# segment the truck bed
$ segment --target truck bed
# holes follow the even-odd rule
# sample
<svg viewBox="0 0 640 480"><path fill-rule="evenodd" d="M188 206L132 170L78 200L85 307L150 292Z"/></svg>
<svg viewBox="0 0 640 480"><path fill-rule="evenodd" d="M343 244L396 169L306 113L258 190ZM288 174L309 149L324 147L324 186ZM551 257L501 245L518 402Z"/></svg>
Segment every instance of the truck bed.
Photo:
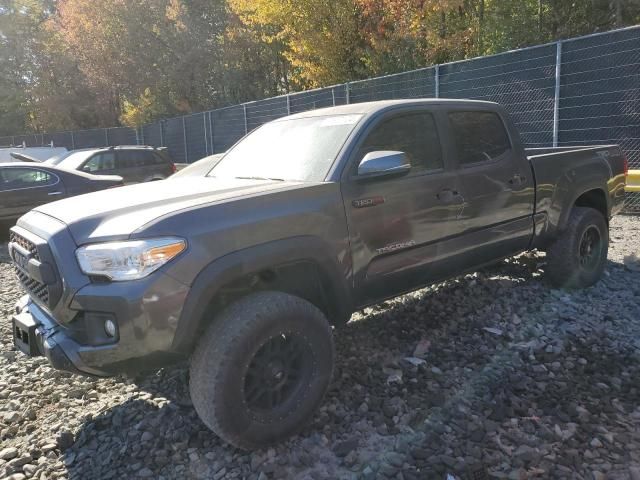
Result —
<svg viewBox="0 0 640 480"><path fill-rule="evenodd" d="M525 148L525 152L528 158L560 154L564 154L570 152L583 152L607 149L618 149L618 145L571 145L573 146L553 147L547 147Z"/></svg>
<svg viewBox="0 0 640 480"><path fill-rule="evenodd" d="M535 177L536 187L535 214L545 214L548 219L547 226L553 229L555 225L563 225L566 219L560 217L563 205L573 205L577 200L574 196L576 189L572 186L579 181L584 185L582 190L599 190L603 192L602 205L610 205L610 212L602 212L609 216L614 215L622 209L624 201L624 194L626 161L623 153L617 145L597 145L593 146L575 146L534 148L524 149ZM608 203L603 195L610 195Z"/></svg>

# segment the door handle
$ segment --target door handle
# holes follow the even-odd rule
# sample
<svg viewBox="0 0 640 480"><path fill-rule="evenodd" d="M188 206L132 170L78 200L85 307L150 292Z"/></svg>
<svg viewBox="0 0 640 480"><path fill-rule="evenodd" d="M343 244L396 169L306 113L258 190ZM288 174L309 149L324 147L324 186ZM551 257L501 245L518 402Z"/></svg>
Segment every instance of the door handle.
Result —
<svg viewBox="0 0 640 480"><path fill-rule="evenodd" d="M60 191L56 191L54 192L50 192L49 191L48 196L53 196L60 195L64 192Z"/></svg>
<svg viewBox="0 0 640 480"><path fill-rule="evenodd" d="M458 199L462 197L457 190L454 190L446 188L436 194L436 198L440 201L444 203L451 203Z"/></svg>
<svg viewBox="0 0 640 480"><path fill-rule="evenodd" d="M508 180L508 183L513 186L518 186L523 184L526 183L526 177L523 176L518 174L515 174L512 178Z"/></svg>

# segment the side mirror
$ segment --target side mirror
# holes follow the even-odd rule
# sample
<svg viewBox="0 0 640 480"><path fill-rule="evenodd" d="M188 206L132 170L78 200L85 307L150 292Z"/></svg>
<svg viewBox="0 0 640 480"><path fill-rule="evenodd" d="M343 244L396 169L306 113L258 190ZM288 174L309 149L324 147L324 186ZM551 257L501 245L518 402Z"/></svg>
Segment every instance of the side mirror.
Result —
<svg viewBox="0 0 640 480"><path fill-rule="evenodd" d="M368 153L361 161L359 165L356 179L361 180L390 176L401 175L407 174L410 170L411 166L407 156L404 152L398 151L374 151Z"/></svg>

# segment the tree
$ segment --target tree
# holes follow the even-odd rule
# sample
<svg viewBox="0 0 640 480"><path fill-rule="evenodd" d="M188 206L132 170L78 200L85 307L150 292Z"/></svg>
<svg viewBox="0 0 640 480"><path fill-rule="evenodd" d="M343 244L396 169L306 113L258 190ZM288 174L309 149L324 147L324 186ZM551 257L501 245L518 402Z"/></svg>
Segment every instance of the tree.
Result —
<svg viewBox="0 0 640 480"><path fill-rule="evenodd" d="M119 125L138 125L163 118L314 87L323 86L492 53L623 26L640 22L640 2L633 0L198 0L3 0L0 13L0 135Z"/></svg>
<svg viewBox="0 0 640 480"><path fill-rule="evenodd" d="M364 44L359 33L360 11L357 4L351 0L229 0L230 7L247 28L261 32L265 41L282 47L281 54L291 66L291 81L296 88L316 87L338 83L362 77L366 72L362 58Z"/></svg>
<svg viewBox="0 0 640 480"><path fill-rule="evenodd" d="M0 8L0 63L2 67L0 77L0 134L7 135L23 131L28 127L28 91L34 80L34 49L39 37L38 29L45 16L44 4L35 0L8 0Z"/></svg>

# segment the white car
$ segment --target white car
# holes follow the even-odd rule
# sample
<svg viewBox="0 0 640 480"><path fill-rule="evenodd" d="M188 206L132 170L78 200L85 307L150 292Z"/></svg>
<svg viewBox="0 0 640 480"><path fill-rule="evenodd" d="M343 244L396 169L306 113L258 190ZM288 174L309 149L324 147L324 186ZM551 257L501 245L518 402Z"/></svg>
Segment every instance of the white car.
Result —
<svg viewBox="0 0 640 480"><path fill-rule="evenodd" d="M12 156L11 153L21 154L29 158L42 162L53 156L62 154L67 152L67 149L63 147L29 147L18 146L14 147L4 147L0 148L0 163L25 161L22 159L18 159Z"/></svg>
<svg viewBox="0 0 640 480"><path fill-rule="evenodd" d="M203 177L216 166L220 159L223 157L224 153L220 153L205 157L195 162L188 165L169 177L169 179L188 177Z"/></svg>

